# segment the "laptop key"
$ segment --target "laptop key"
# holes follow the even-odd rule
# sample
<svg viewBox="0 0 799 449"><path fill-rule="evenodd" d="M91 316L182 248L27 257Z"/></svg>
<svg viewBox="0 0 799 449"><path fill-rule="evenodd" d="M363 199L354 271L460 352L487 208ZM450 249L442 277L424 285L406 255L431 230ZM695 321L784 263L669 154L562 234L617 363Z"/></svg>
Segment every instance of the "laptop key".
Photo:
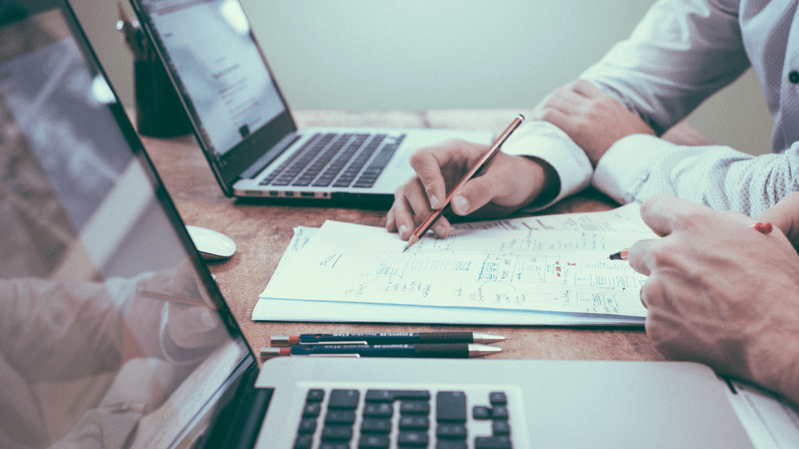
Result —
<svg viewBox="0 0 799 449"><path fill-rule="evenodd" d="M314 418L303 418L300 422L298 429L298 433L305 434L309 433L311 434L315 432L317 424L317 420Z"/></svg>
<svg viewBox="0 0 799 449"><path fill-rule="evenodd" d="M475 449L511 449L512 447L511 442L509 437L505 436L500 436L498 437L479 437L475 438Z"/></svg>
<svg viewBox="0 0 799 449"><path fill-rule="evenodd" d="M493 405L505 405L507 402L507 398L504 392L491 392L489 395L489 402Z"/></svg>
<svg viewBox="0 0 799 449"><path fill-rule="evenodd" d="M492 432L494 436L509 435L510 433L510 427L508 422L503 420L497 420L492 422Z"/></svg>
<svg viewBox="0 0 799 449"><path fill-rule="evenodd" d="M436 429L436 436L441 439L466 439L467 435L467 430L464 424L454 424L446 423L444 424L439 424Z"/></svg>
<svg viewBox="0 0 799 449"><path fill-rule="evenodd" d="M299 435L295 441L294 449L311 449L313 442L313 434L302 434L304 435Z"/></svg>
<svg viewBox="0 0 799 449"><path fill-rule="evenodd" d="M319 416L320 412L320 403L309 403L304 406L302 414L302 418L314 418Z"/></svg>
<svg viewBox="0 0 799 449"><path fill-rule="evenodd" d="M355 422L355 412L351 410L329 410L325 416L325 424L328 425L348 424L351 425Z"/></svg>
<svg viewBox="0 0 799 449"><path fill-rule="evenodd" d="M459 391L450 392L444 391L439 391L436 397L436 416L438 422L466 422L466 398L464 393Z"/></svg>
<svg viewBox="0 0 799 449"><path fill-rule="evenodd" d="M392 402L396 400L416 400L429 401L430 397L431 397L429 391L423 390L367 390L365 397L365 402Z"/></svg>
<svg viewBox="0 0 799 449"><path fill-rule="evenodd" d="M393 408L392 403L384 402L380 403L368 403L365 405L362 413L364 417L374 417L387 418L393 416Z"/></svg>
<svg viewBox="0 0 799 449"><path fill-rule="evenodd" d="M429 442L429 438L427 432L421 431L400 431L398 436L397 441L398 446L403 447L424 447L428 446Z"/></svg>
<svg viewBox="0 0 799 449"><path fill-rule="evenodd" d="M430 407L429 402L425 401L415 401L402 401L400 404L400 413L403 415L409 414L422 415L427 415L430 411Z"/></svg>
<svg viewBox="0 0 799 449"><path fill-rule="evenodd" d="M484 406L475 406L473 409L473 418L476 420L486 420L490 419L491 415L491 411L488 407Z"/></svg>
<svg viewBox="0 0 799 449"><path fill-rule="evenodd" d="M392 426L391 420L387 419L382 419L366 418L362 421L361 428L361 434L387 434L391 432Z"/></svg>
<svg viewBox="0 0 799 449"><path fill-rule="evenodd" d="M319 447L319 449L349 449L349 444L345 443L327 442L323 442Z"/></svg>
<svg viewBox="0 0 799 449"><path fill-rule="evenodd" d="M390 438L386 435L362 435L359 441L358 449L385 449L389 448L390 444Z"/></svg>
<svg viewBox="0 0 799 449"><path fill-rule="evenodd" d="M439 440L436 445L436 449L467 449L467 445L465 440Z"/></svg>
<svg viewBox="0 0 799 449"><path fill-rule="evenodd" d="M359 390L349 390L333 389L330 394L330 398L328 404L328 409L348 409L353 410L357 408L360 395Z"/></svg>
<svg viewBox="0 0 799 449"><path fill-rule="evenodd" d="M353 430L351 427L343 426L330 426L326 425L322 431L322 441L348 441L352 439L353 434Z"/></svg>
<svg viewBox="0 0 799 449"><path fill-rule="evenodd" d="M509 415L507 407L503 405L497 405L492 407L491 414L492 419L499 420L507 420Z"/></svg>
<svg viewBox="0 0 799 449"><path fill-rule="evenodd" d="M399 421L399 429L404 430L426 430L430 427L429 419L425 416L419 416L411 415L401 417Z"/></svg>
<svg viewBox="0 0 799 449"><path fill-rule="evenodd" d="M320 389L312 389L308 391L306 398L306 402L319 402L323 401L324 397L324 390Z"/></svg>

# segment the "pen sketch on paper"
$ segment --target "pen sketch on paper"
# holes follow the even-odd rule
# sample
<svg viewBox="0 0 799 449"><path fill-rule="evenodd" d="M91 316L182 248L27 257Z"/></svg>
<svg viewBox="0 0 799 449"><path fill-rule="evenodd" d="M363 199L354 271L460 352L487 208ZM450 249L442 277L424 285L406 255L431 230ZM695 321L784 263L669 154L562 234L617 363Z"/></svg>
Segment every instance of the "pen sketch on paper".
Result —
<svg viewBox="0 0 799 449"><path fill-rule="evenodd" d="M522 218L456 225L448 239L425 238L403 254L404 243L397 236L379 228L327 221L284 268L274 275L261 297L303 300L336 301L423 306L440 306L524 310L643 317L647 313L640 303L638 290L646 278L632 270L627 263L608 260L608 255L628 246L636 240L656 237L639 218L637 205L632 205L606 212ZM296 282L300 278L314 282Z"/></svg>

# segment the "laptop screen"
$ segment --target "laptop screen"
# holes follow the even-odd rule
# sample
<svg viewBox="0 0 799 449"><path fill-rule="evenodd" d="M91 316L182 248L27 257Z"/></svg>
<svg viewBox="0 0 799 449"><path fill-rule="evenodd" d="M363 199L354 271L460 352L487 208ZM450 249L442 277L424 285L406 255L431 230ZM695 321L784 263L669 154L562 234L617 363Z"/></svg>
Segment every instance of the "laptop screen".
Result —
<svg viewBox="0 0 799 449"><path fill-rule="evenodd" d="M181 222L77 26L70 9L60 0L0 1L0 255L0 400L0 447L48 447L57 443L78 447L171 447L181 442L230 381L232 373L253 362L249 349L190 241Z"/></svg>
<svg viewBox="0 0 799 449"><path fill-rule="evenodd" d="M232 195L232 184L270 149L296 130L286 103L251 31L250 24L238 0L131 0L132 4L149 36L148 44L152 45L144 58L161 59L167 70L191 120L195 134L226 194Z"/></svg>
<svg viewBox="0 0 799 449"><path fill-rule="evenodd" d="M180 74L180 83L198 116L200 126L211 144L214 155L218 157L228 152L245 138L286 110L263 61L250 30L249 22L237 0L151 0L142 2L162 44L167 50L173 71Z"/></svg>

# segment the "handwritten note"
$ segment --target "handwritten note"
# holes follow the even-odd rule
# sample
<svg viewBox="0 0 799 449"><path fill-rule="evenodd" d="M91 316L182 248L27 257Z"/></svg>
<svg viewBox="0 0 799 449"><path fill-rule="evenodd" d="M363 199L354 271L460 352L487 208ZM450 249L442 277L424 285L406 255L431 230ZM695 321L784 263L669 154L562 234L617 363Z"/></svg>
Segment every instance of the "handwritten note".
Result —
<svg viewBox="0 0 799 449"><path fill-rule="evenodd" d="M643 317L647 313L640 303L638 291L646 278L632 270L626 262L607 260L608 255L629 246L636 240L656 237L639 219L637 204L605 212L522 218L456 225L447 239L425 238L406 252L402 251L405 245L396 234L387 233L385 229L330 221L326 222L289 263L276 273L262 294L262 298L347 302L353 303L544 311L586 314Z"/></svg>

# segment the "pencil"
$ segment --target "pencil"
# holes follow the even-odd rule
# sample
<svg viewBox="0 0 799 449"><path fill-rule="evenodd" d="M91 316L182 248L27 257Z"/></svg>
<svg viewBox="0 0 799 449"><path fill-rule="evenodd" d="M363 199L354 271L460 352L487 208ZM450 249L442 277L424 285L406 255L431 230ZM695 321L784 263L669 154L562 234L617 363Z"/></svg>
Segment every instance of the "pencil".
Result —
<svg viewBox="0 0 799 449"><path fill-rule="evenodd" d="M171 302L194 306L201 306L214 309L212 307L201 300L187 297L168 294L164 294L147 290L141 289L136 291L138 295L152 299L156 299Z"/></svg>
<svg viewBox="0 0 799 449"><path fill-rule="evenodd" d="M627 260L628 258L628 254L629 248L628 248L610 255L608 258L611 260Z"/></svg>
<svg viewBox="0 0 799 449"><path fill-rule="evenodd" d="M450 203L454 196L466 182L473 178L478 172L482 168L488 163L499 150L502 145L513 132L524 121L524 116L519 114L495 141L481 157L448 193L442 207L438 209L433 210L426 218L416 229L410 238L407 245L403 251L404 252L420 240L440 216L443 211Z"/></svg>

